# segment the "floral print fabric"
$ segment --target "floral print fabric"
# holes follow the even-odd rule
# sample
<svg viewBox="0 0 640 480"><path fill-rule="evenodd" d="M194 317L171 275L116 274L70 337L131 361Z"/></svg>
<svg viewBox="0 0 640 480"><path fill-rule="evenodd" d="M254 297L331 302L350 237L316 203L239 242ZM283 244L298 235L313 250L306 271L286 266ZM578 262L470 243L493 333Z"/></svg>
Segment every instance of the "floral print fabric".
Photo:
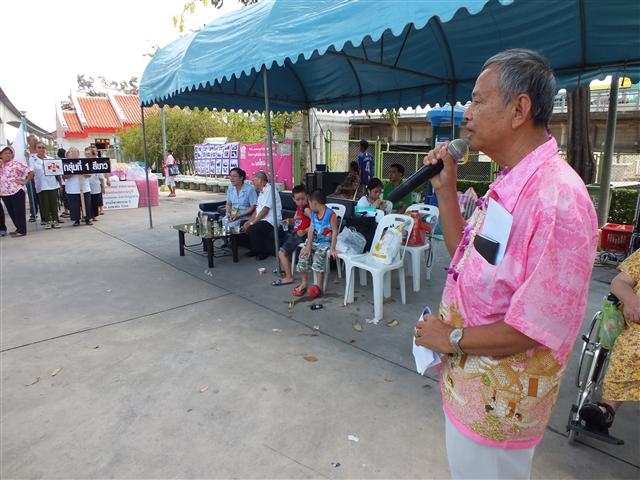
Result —
<svg viewBox="0 0 640 480"><path fill-rule="evenodd" d="M614 343L604 380L602 398L607 400L624 401L640 401L640 325L626 318L626 326ZM625 260L618 268L622 272L626 273L637 282L634 288L636 294L640 294L640 249Z"/></svg>
<svg viewBox="0 0 640 480"><path fill-rule="evenodd" d="M23 185L17 181L23 178L32 170L27 165L15 160L11 160L5 164L0 161L0 196L9 196L13 195L23 188Z"/></svg>
<svg viewBox="0 0 640 480"><path fill-rule="evenodd" d="M486 445L507 448L529 448L540 441L557 396L560 380L586 309L589 282L595 256L598 227L594 208L583 182L565 161L558 156L556 141L551 137L547 142L528 154L506 174L495 181L472 216L451 262L450 272L455 269L455 274L448 275L440 310L442 320L456 327L470 327L502 321L539 343L540 347L514 355L497 358L485 356L449 356L442 364L441 387L445 411L454 425L467 436ZM504 257L499 265L490 265L473 247L474 234L481 230L488 198L494 199L514 217Z"/></svg>

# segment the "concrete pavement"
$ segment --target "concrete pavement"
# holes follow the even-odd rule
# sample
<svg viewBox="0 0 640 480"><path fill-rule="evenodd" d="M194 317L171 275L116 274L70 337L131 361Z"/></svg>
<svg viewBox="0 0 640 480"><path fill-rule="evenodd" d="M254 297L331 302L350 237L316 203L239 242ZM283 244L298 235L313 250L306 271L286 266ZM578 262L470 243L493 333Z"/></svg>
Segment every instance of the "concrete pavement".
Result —
<svg viewBox="0 0 640 480"><path fill-rule="evenodd" d="M149 229L146 209L107 212L94 226L33 232L21 239L0 238L0 402L0 477L8 478L448 478L443 439L443 422L435 371L422 378L413 371L410 331L423 304L438 305L448 256L440 244L432 278L418 293L408 292L406 305L401 305L397 288L393 292L396 301L384 305L385 319L375 326L364 321L372 315L371 287L356 287L356 303L343 308L344 281L331 274L322 310L311 311L306 300L289 309L290 287L270 287L272 275L258 276L257 267L275 268L275 260L216 258L214 269L207 269L205 258L191 253L179 258L176 232L169 226L194 219L198 202L215 194L179 190L175 200L162 195L160 206L153 209L154 229ZM550 426L534 460L533 478L639 478L638 405L624 405L612 433L626 439L626 446L612 447L591 440L569 446L563 429L576 388L572 384L579 349L577 344ZM590 286L589 320L606 292L614 271L599 267ZM353 329L355 320L364 326L362 333ZM394 318L400 322L395 328L385 324Z"/></svg>

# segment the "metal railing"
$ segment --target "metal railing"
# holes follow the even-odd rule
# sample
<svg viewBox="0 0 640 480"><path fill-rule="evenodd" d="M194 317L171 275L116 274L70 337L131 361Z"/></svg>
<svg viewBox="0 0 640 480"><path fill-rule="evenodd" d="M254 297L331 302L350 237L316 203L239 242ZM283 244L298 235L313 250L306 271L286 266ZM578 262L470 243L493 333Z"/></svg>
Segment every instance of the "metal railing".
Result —
<svg viewBox="0 0 640 480"><path fill-rule="evenodd" d="M618 111L631 111L640 110L640 89L630 88L628 89L620 89L618 96ZM608 112L609 90L592 90L590 93L590 112ZM554 99L554 113L567 113L567 98L566 94L557 94Z"/></svg>

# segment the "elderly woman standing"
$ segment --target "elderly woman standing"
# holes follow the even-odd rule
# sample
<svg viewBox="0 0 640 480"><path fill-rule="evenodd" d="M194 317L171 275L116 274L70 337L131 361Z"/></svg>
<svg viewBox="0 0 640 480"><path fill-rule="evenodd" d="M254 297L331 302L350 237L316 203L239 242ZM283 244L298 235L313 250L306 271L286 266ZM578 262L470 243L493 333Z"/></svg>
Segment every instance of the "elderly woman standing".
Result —
<svg viewBox="0 0 640 480"><path fill-rule="evenodd" d="M65 183L66 191L70 206L70 215L74 227L80 225L82 212L81 211L81 194L84 198L84 205L85 213L84 220L87 225L92 225L91 218L92 211L90 181L91 175L69 175L65 177ZM67 153L67 157L73 159L79 158L79 150L75 147L70 147Z"/></svg>
<svg viewBox="0 0 640 480"><path fill-rule="evenodd" d="M257 195L256 190L253 185L245 183L246 179L246 172L240 168L236 167L230 170L229 179L232 185L228 188L226 206L226 217L230 228L239 226L250 218L256 208L257 200Z"/></svg>
<svg viewBox="0 0 640 480"><path fill-rule="evenodd" d="M33 177L33 173L29 167L23 163L15 160L15 153L13 148L9 146L2 146L0 150L0 195L15 226L17 230L9 234L13 237L21 237L26 235L27 231L26 225L25 194L24 187Z"/></svg>
<svg viewBox="0 0 640 480"><path fill-rule="evenodd" d="M36 145L36 155L33 162L33 166L35 175L35 184L38 195L38 202L40 206L40 212L42 223L46 222L45 229L60 228L58 213L58 193L60 186L59 180L57 176L45 175L44 160L53 158L46 154L46 148L44 143L38 142Z"/></svg>
<svg viewBox="0 0 640 480"><path fill-rule="evenodd" d="M101 214L101 210L103 206L103 198L105 179L103 174L92 174L90 177L89 182L91 193L91 209L90 214L94 222L99 220L97 217ZM97 150L91 146L84 149L85 158L97 158Z"/></svg>

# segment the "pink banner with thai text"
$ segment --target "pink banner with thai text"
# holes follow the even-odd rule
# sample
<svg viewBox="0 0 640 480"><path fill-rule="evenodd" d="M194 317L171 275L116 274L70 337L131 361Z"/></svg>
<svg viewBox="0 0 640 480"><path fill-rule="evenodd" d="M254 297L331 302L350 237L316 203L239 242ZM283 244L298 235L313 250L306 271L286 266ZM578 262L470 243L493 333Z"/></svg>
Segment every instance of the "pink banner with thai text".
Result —
<svg viewBox="0 0 640 480"><path fill-rule="evenodd" d="M286 189L291 189L293 185L293 142L290 140L280 143L273 143L272 149L274 166L275 180L276 183L284 183ZM257 171L263 170L270 176L270 169L268 163L268 158L266 148L266 142L255 144L240 144L240 154L239 165L247 174L247 179L251 179L253 174Z"/></svg>

